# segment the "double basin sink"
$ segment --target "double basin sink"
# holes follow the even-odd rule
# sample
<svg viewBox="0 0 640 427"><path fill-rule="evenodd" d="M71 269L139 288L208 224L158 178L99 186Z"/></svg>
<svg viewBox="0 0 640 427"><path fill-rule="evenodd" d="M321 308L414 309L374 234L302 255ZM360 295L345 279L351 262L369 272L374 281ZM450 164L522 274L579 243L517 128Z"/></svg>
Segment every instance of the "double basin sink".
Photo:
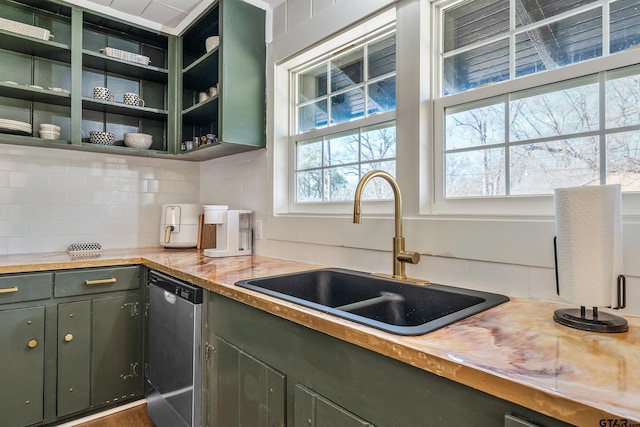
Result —
<svg viewBox="0 0 640 427"><path fill-rule="evenodd" d="M373 276L367 273L343 269L328 268L297 273L245 280L235 283L239 286L259 292L398 335L420 335L425 334L508 301L508 297L498 294L434 284L424 286Z"/></svg>

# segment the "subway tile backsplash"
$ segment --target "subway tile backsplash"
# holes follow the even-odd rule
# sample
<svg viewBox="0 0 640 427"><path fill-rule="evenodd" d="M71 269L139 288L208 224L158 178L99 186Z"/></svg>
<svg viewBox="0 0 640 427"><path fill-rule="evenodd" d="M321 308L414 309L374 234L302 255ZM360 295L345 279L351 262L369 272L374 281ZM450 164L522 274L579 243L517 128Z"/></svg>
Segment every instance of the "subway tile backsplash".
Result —
<svg viewBox="0 0 640 427"><path fill-rule="evenodd" d="M196 163L181 161L42 148L1 145L0 150L0 255L62 251L74 242L99 242L105 248L117 248L157 246L159 240L160 206L164 203L199 202L199 170Z"/></svg>
<svg viewBox="0 0 640 427"><path fill-rule="evenodd" d="M266 149L199 163L173 160L118 156L31 147L14 147L0 145L0 255L62 251L73 242L99 242L106 248L159 246L160 206L165 203L188 203L227 204L234 208L253 209L255 220L263 221L265 232L267 225L268 189ZM407 274L439 283L543 300L561 301L555 293L554 269L423 255L418 266L407 266ZM261 239L255 242L255 251L259 254L357 270L391 273L391 254L387 252L304 243ZM628 277L627 308L620 313L640 315L640 278Z"/></svg>

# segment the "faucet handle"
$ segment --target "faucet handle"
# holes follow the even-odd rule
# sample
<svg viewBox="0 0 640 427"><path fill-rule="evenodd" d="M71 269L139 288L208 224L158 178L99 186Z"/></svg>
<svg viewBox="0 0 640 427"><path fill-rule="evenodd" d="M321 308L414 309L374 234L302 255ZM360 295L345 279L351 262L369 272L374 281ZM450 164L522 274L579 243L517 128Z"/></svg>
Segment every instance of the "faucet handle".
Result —
<svg viewBox="0 0 640 427"><path fill-rule="evenodd" d="M401 262L407 263L416 264L420 261L420 255L418 252L410 251L400 251L397 256L397 260Z"/></svg>

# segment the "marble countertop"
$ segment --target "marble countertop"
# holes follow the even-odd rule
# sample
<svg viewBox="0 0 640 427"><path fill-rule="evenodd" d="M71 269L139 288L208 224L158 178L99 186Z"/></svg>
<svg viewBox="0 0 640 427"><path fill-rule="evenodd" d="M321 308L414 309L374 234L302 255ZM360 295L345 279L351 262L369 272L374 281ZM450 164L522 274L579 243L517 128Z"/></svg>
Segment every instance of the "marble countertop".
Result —
<svg viewBox="0 0 640 427"><path fill-rule="evenodd" d="M552 318L555 309L563 307L561 304L518 298L423 336L398 336L332 316L232 285L238 280L313 269L321 266L280 259L258 256L210 258L195 250L171 250L159 248L104 251L101 256L93 258L73 258L65 253L19 255L0 257L0 274L128 264L144 264L257 308L406 363L575 425L584 426L599 426L602 419L626 419L629 426L640 421L640 317L624 316L629 323L629 332L614 334L600 334L576 330L556 324Z"/></svg>

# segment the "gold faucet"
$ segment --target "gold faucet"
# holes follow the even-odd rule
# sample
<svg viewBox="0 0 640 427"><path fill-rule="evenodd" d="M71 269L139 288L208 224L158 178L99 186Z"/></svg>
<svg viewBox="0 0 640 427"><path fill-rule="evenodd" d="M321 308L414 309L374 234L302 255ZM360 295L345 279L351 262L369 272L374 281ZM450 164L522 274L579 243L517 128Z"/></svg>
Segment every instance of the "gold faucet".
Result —
<svg viewBox="0 0 640 427"><path fill-rule="evenodd" d="M393 240L393 274L391 278L407 281L419 284L428 284L429 282L424 280L407 278L405 271L405 263L417 264L420 259L420 253L405 250L405 241L402 235L402 205L401 194L399 186L395 179L387 172L380 170L372 170L363 176L358 184L356 189L354 202L353 223L361 223L361 204L362 194L365 187L370 180L376 177L384 178L391 186L393 190L395 203L395 236ZM388 275L378 274L374 274L378 276L388 277Z"/></svg>

